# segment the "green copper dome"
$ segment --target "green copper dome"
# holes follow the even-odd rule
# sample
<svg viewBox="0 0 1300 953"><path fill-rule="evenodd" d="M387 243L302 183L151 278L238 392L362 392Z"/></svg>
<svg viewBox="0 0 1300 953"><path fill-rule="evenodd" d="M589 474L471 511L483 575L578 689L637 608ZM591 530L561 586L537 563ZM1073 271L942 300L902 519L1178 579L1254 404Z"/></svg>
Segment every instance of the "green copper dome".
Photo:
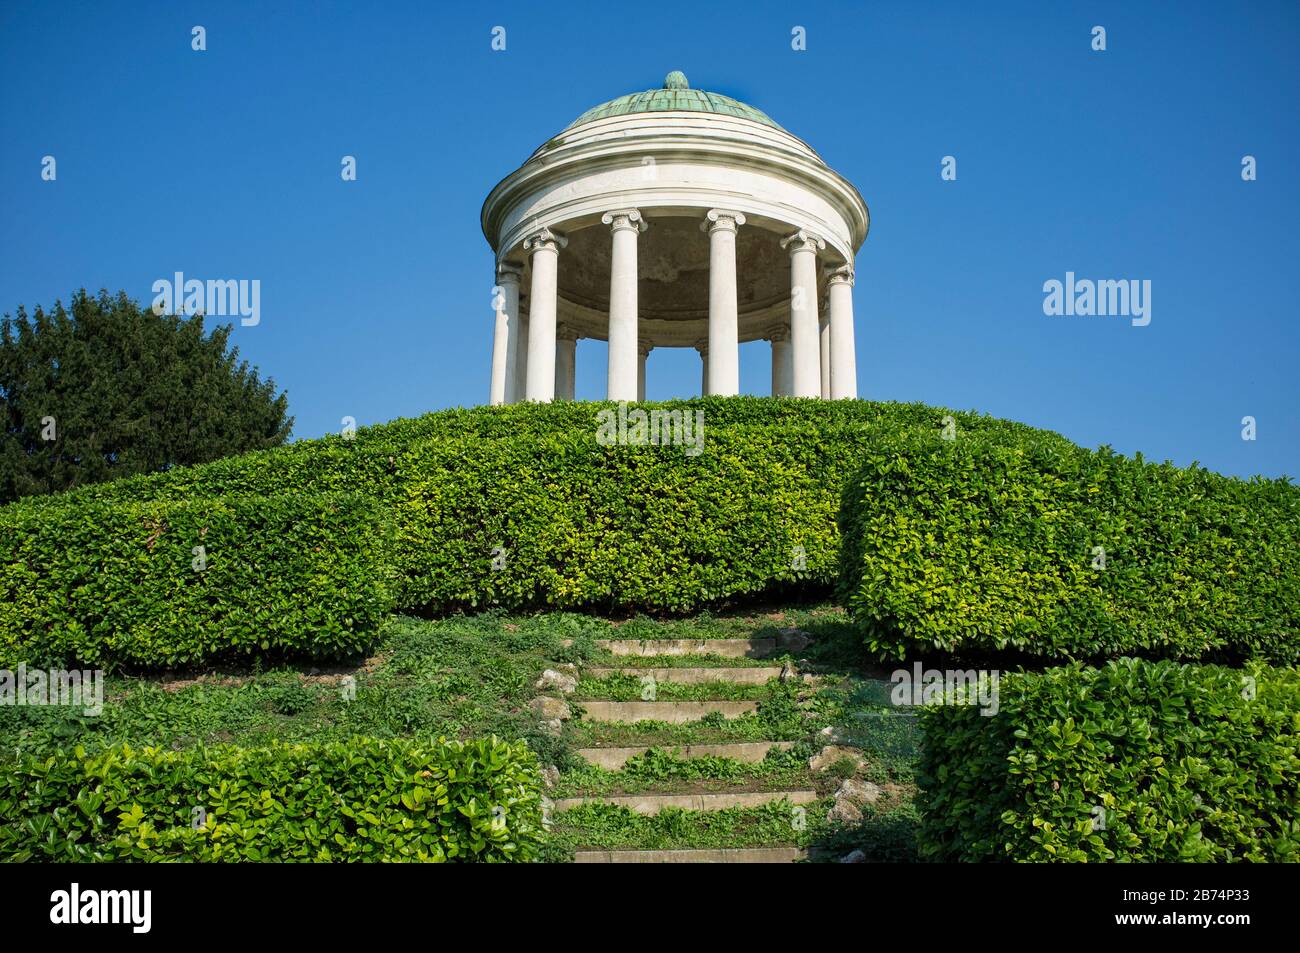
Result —
<svg viewBox="0 0 1300 953"><path fill-rule="evenodd" d="M585 123L609 117L649 112L680 111L711 113L743 118L778 129L782 128L762 111L725 95L690 88L685 75L678 70L668 74L661 88L624 95L588 110L567 127L571 129Z"/></svg>

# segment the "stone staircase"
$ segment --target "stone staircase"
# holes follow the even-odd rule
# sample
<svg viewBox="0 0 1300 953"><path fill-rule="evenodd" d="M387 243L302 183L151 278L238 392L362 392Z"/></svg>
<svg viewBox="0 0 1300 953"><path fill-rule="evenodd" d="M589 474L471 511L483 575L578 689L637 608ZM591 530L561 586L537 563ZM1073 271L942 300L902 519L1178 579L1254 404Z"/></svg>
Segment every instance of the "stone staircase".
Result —
<svg viewBox="0 0 1300 953"><path fill-rule="evenodd" d="M786 847L769 848L688 849L668 850L582 850L575 852L574 863L791 863L804 859L806 853L798 848Z"/></svg>
<svg viewBox="0 0 1300 953"><path fill-rule="evenodd" d="M627 723L650 721L678 724L698 721L713 713L721 714L725 719L758 712L757 701L673 701L663 702L653 701L643 702L603 701L597 700L585 702L586 713L585 718L592 721Z"/></svg>
<svg viewBox="0 0 1300 953"><path fill-rule="evenodd" d="M705 757L725 757L745 763L755 763L764 759L770 749L788 750L794 742L764 742L741 742L718 744L659 746L659 750L680 758ZM642 756L651 750L651 746L633 746L629 747L592 747L578 749L577 754L588 762L615 771L630 759Z"/></svg>
<svg viewBox="0 0 1300 953"><path fill-rule="evenodd" d="M653 679L656 684L682 686L719 686L719 695L736 694L729 686L762 687L772 680L795 677L792 665L765 661L779 652L788 653L808 644L783 638L602 640L596 644L610 659L583 667L578 674L584 679L607 679L624 675ZM649 735L661 725L690 726L712 715L730 720L758 712L757 700L710 699L625 701L589 697L573 703L583 709L582 723L597 726L625 726L618 739L630 744L595 744L579 748L577 754L589 763L615 772L653 748L677 758L725 758L751 765L762 761L771 750L789 750L795 742L775 739L715 743L651 744ZM714 782L701 791L646 791L556 798L551 807L552 820L563 822L565 812L593 803L616 805L644 816L670 808L699 813L731 808L755 808L783 801L794 807L813 804L821 798L811 784L779 790L753 790L763 784ZM693 849L606 849L577 847L575 861L581 863L790 863L805 856L792 837L784 844ZM661 658L697 656L699 665L618 665L619 658ZM644 725L647 737L635 737Z"/></svg>

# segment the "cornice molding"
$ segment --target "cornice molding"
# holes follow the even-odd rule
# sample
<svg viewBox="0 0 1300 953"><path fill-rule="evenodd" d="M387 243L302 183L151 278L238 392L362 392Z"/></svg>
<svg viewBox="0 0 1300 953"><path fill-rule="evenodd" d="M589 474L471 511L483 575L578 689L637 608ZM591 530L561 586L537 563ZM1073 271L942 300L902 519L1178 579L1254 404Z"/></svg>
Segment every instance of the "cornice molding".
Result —
<svg viewBox="0 0 1300 953"><path fill-rule="evenodd" d="M747 124L744 135L719 135L698 122L685 126L658 115L649 122L644 113L636 117L613 117L598 122L614 124L603 136L557 137L546 152L539 152L495 185L482 206L481 221L484 235L495 248L505 237L499 231L513 206L553 184L573 180L575 175L634 168L641 177L647 157L662 171L663 163L679 160L726 167L739 167L768 175L814 192L836 210L849 230L848 246L840 249L845 258L851 258L865 240L870 226L869 210L856 188L795 137L757 124ZM654 192L655 180L644 180L647 195ZM616 137L613 126L622 124L625 135ZM749 125L768 133L749 134ZM659 183L685 187L685 183ZM639 203L643 212L649 203Z"/></svg>

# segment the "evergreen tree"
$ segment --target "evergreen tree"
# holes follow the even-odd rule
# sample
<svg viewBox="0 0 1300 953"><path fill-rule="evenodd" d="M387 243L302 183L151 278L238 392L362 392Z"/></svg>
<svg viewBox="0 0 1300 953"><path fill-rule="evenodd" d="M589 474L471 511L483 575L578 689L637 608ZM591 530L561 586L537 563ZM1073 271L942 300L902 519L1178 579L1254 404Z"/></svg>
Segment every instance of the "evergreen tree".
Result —
<svg viewBox="0 0 1300 953"><path fill-rule="evenodd" d="M21 306L15 318L5 314L0 333L0 504L28 495L57 492L89 484L284 444L293 428L285 393L276 395L273 379L264 380L227 344L232 325L221 325L205 336L202 316L157 315L122 293L92 297L83 290L74 295L69 310L58 301L50 312L37 307L30 318Z"/></svg>

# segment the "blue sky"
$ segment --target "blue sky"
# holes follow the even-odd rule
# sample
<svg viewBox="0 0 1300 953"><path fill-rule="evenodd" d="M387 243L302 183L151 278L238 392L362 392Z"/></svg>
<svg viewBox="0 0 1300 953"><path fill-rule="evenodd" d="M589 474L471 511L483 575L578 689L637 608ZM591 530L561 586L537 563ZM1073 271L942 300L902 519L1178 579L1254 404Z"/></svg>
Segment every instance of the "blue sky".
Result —
<svg viewBox="0 0 1300 953"><path fill-rule="evenodd" d="M615 96L659 85L669 69L766 110L860 188L872 211L872 230L857 260L857 347L861 396L970 408L1058 430L1077 441L1237 474L1300 475L1298 278L1300 201L1296 93L1300 88L1300 5L1188 3L565 3L32 3L4 0L0 27L0 312L106 286L151 301L153 281L173 274L260 279L262 324L233 333L241 352L288 391L299 438L337 430L347 414L366 424L487 399L493 255L479 231L478 210L490 187L586 108ZM1081 277L1151 280L1152 322L1043 315L1043 282L1072 271ZM700 377L696 352L659 350L649 358L649 398L694 394ZM579 345L578 397L603 397L604 344ZM770 373L765 345L742 346L742 391L766 394ZM340 180L341 156L357 156L358 181ZM207 52L190 50L192 26L207 28ZM1258 181L1241 180L1242 156L1256 156ZM507 51L489 49L493 26L507 27ZM1107 51L1090 49L1093 25L1107 28ZM943 156L957 157L957 181L940 179ZM1258 419L1258 440L1240 439L1244 415ZM57 158L57 180L41 181L42 156ZM807 51L790 49L793 26L807 28Z"/></svg>

